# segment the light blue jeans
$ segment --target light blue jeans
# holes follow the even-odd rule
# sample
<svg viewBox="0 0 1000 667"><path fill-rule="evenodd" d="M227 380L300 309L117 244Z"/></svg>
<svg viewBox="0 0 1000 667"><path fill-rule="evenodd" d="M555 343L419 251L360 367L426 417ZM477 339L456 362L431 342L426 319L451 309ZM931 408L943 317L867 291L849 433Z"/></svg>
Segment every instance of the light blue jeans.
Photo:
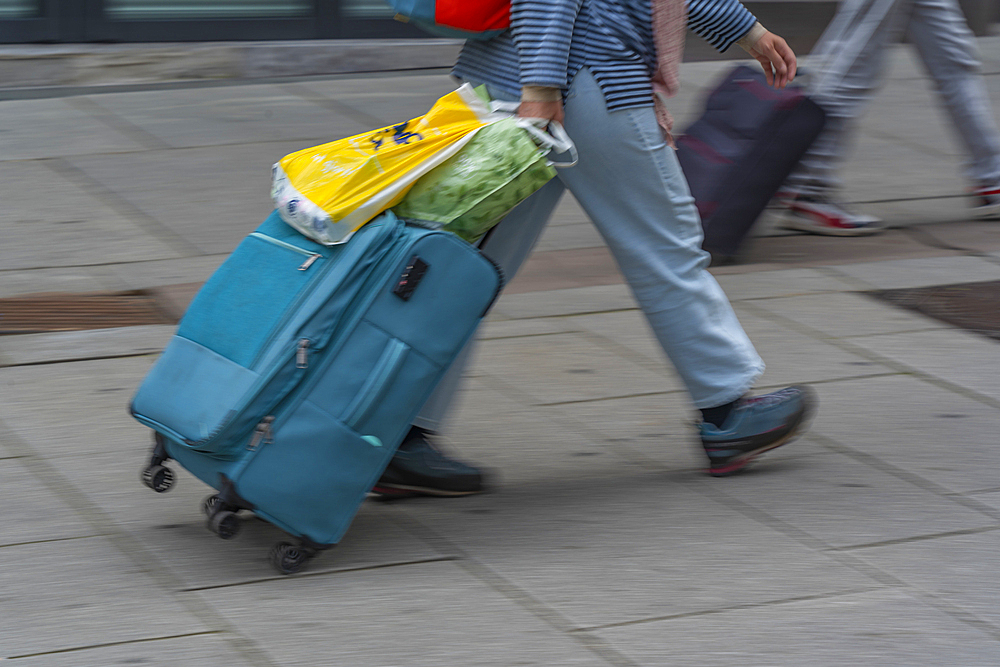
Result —
<svg viewBox="0 0 1000 667"><path fill-rule="evenodd" d="M1000 182L1000 134L982 74L976 41L956 0L845 0L810 54L809 62L814 63L817 71L809 85L809 93L828 115L823 131L804 156L786 183L791 190L810 195L826 195L842 186L837 173L845 158L856 123L881 83L885 52L903 33L914 46L935 84L958 137L967 151L964 174L973 186L996 187Z"/></svg>
<svg viewBox="0 0 1000 667"><path fill-rule="evenodd" d="M699 217L674 151L666 144L651 107L608 112L600 89L588 71L583 69L574 79L565 101L565 128L579 150L579 164L559 171L559 176L513 210L490 234L480 249L501 265L508 279L513 277L532 249L565 189L569 189L603 236L661 346L683 380L696 408L716 407L746 394L765 367L738 321L723 291L707 269L710 258L701 248L702 232ZM415 425L437 431L457 388L473 347L468 345L428 401ZM508 92L489 90L494 99L515 100Z"/></svg>

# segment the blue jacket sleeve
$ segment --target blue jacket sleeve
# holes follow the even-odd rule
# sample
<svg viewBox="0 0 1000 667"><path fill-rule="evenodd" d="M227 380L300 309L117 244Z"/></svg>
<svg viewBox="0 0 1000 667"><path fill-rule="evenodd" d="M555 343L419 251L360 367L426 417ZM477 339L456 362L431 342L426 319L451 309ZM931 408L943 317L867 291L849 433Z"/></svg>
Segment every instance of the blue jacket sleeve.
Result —
<svg viewBox="0 0 1000 667"><path fill-rule="evenodd" d="M511 0L511 29L520 60L520 84L562 88L566 86L569 55L575 21L583 0Z"/></svg>
<svg viewBox="0 0 1000 667"><path fill-rule="evenodd" d="M697 34L722 53L751 29L756 21L755 16L737 0L688 0L688 26Z"/></svg>

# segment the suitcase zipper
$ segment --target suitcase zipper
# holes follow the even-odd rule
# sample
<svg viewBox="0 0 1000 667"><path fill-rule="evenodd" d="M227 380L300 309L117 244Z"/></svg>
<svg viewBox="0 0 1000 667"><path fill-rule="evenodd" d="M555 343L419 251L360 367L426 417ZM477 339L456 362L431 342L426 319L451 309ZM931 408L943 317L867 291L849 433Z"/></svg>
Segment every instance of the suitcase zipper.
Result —
<svg viewBox="0 0 1000 667"><path fill-rule="evenodd" d="M306 257L305 261L298 267L298 271L305 271L317 260L322 258L322 255L280 240L264 234L260 232L253 232L248 236L251 236L272 244L297 253Z"/></svg>
<svg viewBox="0 0 1000 667"><path fill-rule="evenodd" d="M296 357L296 368L300 369L304 369L308 367L308 351L310 344L309 339L303 338L298 343Z"/></svg>
<svg viewBox="0 0 1000 667"><path fill-rule="evenodd" d="M274 415L268 415L257 425L251 438L246 447L250 451L254 451L262 444L270 444L272 440L271 435L271 426L274 420Z"/></svg>

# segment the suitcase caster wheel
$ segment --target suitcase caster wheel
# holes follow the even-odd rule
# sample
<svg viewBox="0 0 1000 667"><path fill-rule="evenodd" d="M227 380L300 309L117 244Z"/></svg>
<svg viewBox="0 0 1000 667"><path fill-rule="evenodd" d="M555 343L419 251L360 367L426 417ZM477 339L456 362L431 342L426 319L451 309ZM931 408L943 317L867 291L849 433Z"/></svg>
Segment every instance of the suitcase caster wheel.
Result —
<svg viewBox="0 0 1000 667"><path fill-rule="evenodd" d="M240 529L240 522L236 513L230 511L222 510L216 512L209 517L208 522L208 528L219 537L226 540L234 538L238 533Z"/></svg>
<svg viewBox="0 0 1000 667"><path fill-rule="evenodd" d="M162 465L154 465L144 469L142 475L142 481L146 486L159 493L165 492L171 489L175 482L175 477L173 471L169 468Z"/></svg>
<svg viewBox="0 0 1000 667"><path fill-rule="evenodd" d="M211 518L219 504L220 500L219 495L211 495L204 499L202 506L202 510L207 517Z"/></svg>
<svg viewBox="0 0 1000 667"><path fill-rule="evenodd" d="M281 542L274 546L270 553L270 559L273 566L282 574L288 575L300 572L313 555L310 552L302 547L291 544L287 542Z"/></svg>

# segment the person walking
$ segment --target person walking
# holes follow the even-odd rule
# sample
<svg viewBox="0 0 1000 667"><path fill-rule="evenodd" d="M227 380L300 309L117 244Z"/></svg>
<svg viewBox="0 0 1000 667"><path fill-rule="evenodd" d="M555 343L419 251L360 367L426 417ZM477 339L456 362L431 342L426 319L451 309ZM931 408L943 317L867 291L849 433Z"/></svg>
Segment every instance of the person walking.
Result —
<svg viewBox="0 0 1000 667"><path fill-rule="evenodd" d="M855 212L836 200L840 185L836 174L844 158L855 124L880 83L886 46L897 42L903 33L914 46L936 86L952 124L968 156L963 168L977 216L984 217L1000 214L1000 137L980 70L975 39L956 0L845 0L817 43L809 59L818 63L815 77L808 87L810 95L827 112L826 126L777 195L776 202L787 210L780 223L783 227L822 235L849 236L876 234L885 228L878 217Z"/></svg>
<svg viewBox="0 0 1000 667"><path fill-rule="evenodd" d="M788 441L802 429L815 403L810 389L798 385L758 397L747 393L765 368L718 284L708 271L709 255L701 249L702 231L698 214L675 155L669 133L670 119L661 101L675 89L686 24L722 52L737 41L764 66L769 83L782 88L795 77L795 55L782 39L763 28L737 0L689 0L686 18L684 0L512 0L511 29L488 41L467 41L452 73L461 80L484 85L495 99L520 102L519 116L562 122L578 148L579 161L518 206L483 241L480 248L512 277L527 257L566 188L570 190L602 234L667 357L673 362L702 418L699 431L711 474L721 476L737 472L759 455ZM387 494L461 495L482 490L481 471L446 455L431 442L453 397L472 348L468 345L423 409L374 491Z"/></svg>

